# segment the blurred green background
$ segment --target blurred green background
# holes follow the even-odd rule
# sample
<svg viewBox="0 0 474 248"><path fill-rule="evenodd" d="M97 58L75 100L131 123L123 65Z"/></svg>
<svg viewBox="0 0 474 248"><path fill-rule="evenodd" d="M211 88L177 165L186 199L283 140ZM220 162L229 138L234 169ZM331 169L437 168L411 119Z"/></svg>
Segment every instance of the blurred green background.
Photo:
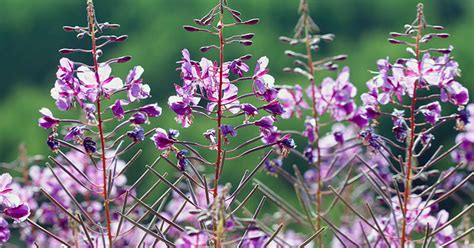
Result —
<svg viewBox="0 0 474 248"><path fill-rule="evenodd" d="M2 119L0 123L0 161L10 161L16 158L19 144L26 143L30 154L50 154L44 142L48 132L37 126L38 110L43 106L55 109L53 100L49 97L49 90L54 85L56 67L61 56L57 51L64 47L88 47L88 41L76 40L74 34L62 32L62 25L86 25L85 0L64 1L52 0L31 1L27 0L2 0L0 23L0 48L2 55L0 70L0 111ZM113 34L128 34L130 39L125 43L105 48L105 57L132 55L133 61L125 65L119 65L114 68L114 75L124 77L133 65L141 65L145 68L144 79L152 88L153 101L158 101L164 110L163 116L154 121L152 125L167 128L176 127L174 116L167 107L166 100L173 92L173 83L180 83L175 61L181 58L181 49L188 48L195 60L201 56L197 48L210 43L207 34L192 34L184 31L181 26L193 23L193 18L201 18L217 1L201 0L119 0L111 1L95 0L98 20L121 24L121 28ZM402 46L390 45L387 41L389 31L403 31L403 25L412 22L415 16L417 1L409 0L310 0L311 13L323 33L333 33L337 36L333 43L323 46L319 56L349 54L349 59L342 63L351 67L351 81L359 87L359 94L366 90L365 83L371 76L369 70L376 70L376 60L388 56L393 59L407 55ZM277 41L280 35L292 36L292 30L298 18L298 0L229 0L230 6L242 12L243 19L258 17L262 20L258 26L240 26L234 32L253 32L257 34L252 47L242 49L236 48L229 49L225 57L229 60L245 53L251 53L256 58L266 55L270 58L270 69L278 84L306 83L302 78L282 73L281 69L292 64L282 52L290 47ZM474 31L474 0L428 0L424 2L428 23L444 25L451 38L432 44L446 47L449 43L455 47L453 55L459 63L463 72L461 81L474 93ZM223 181L238 182L244 168L254 168L256 159L260 154L248 157L245 161L226 166ZM196 118L198 131L186 130L181 133L183 138L202 139L201 132L215 125ZM147 141L144 155L139 164L150 163L159 153L152 148L151 141ZM301 129L301 122L282 122L285 127ZM278 189L282 192L292 192L290 185ZM143 170L143 166L137 165L136 173ZM138 174L130 174L134 179ZM253 68L255 59L250 64Z"/></svg>

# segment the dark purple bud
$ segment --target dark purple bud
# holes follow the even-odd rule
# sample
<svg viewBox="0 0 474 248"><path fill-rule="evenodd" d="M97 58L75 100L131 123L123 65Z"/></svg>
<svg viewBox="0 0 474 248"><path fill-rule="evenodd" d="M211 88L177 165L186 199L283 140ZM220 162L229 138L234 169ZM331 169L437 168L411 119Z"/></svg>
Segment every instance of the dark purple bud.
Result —
<svg viewBox="0 0 474 248"><path fill-rule="evenodd" d="M347 59L348 57L347 55L343 54L344 55L340 55L333 57L335 61L342 61Z"/></svg>
<svg viewBox="0 0 474 248"><path fill-rule="evenodd" d="M138 126L139 127L135 127L135 129L127 132L127 136L132 139L132 140L134 143L138 143L144 140L145 136L144 135L144 129Z"/></svg>
<svg viewBox="0 0 474 248"><path fill-rule="evenodd" d="M176 157L178 161L178 165L181 172L184 172L186 168L187 162L186 156L184 156L188 154L188 151L186 150L182 150L176 153Z"/></svg>
<svg viewBox="0 0 474 248"><path fill-rule="evenodd" d="M290 50L287 50L283 53L289 57L295 57L296 55L296 53Z"/></svg>
<svg viewBox="0 0 474 248"><path fill-rule="evenodd" d="M95 153L97 149L96 146L96 142L90 137L85 137L83 141L83 145L86 152L86 153L91 154Z"/></svg>
<svg viewBox="0 0 474 248"><path fill-rule="evenodd" d="M73 53L77 51L76 49L62 48L64 49L60 49L59 52L62 54L69 54Z"/></svg>
<svg viewBox="0 0 474 248"><path fill-rule="evenodd" d="M133 58L130 56L124 56L116 58L116 63L125 63L131 60Z"/></svg>
<svg viewBox="0 0 474 248"><path fill-rule="evenodd" d="M57 152L59 150L60 146L60 145L59 141L55 139L54 135L49 135L47 140L47 144L50 149L54 152Z"/></svg>
<svg viewBox="0 0 474 248"><path fill-rule="evenodd" d="M118 37L117 37L115 41L116 42L122 42L127 40L128 38L128 36L126 35L122 35Z"/></svg>
<svg viewBox="0 0 474 248"><path fill-rule="evenodd" d="M147 116L141 112L136 112L138 113L133 114L129 120L132 124L134 124L138 125L143 124L147 122Z"/></svg>
<svg viewBox="0 0 474 248"><path fill-rule="evenodd" d="M452 49L450 48L441 48L437 49L431 49L434 51L444 54L448 54L452 52Z"/></svg>
<svg viewBox="0 0 474 248"><path fill-rule="evenodd" d="M256 35L253 33L246 33L248 34L244 34L240 36L242 39L246 39L247 40L251 39Z"/></svg>
<svg viewBox="0 0 474 248"><path fill-rule="evenodd" d="M439 33L435 34L432 34L440 38L448 38L450 35L447 33Z"/></svg>
<svg viewBox="0 0 474 248"><path fill-rule="evenodd" d="M77 26L74 27L70 26L63 26L63 30L66 32L72 32L77 30L80 28Z"/></svg>
<svg viewBox="0 0 474 248"><path fill-rule="evenodd" d="M307 159L308 163L313 164L315 161L314 153L313 151L313 147L310 145L308 145L305 149L303 154L306 159ZM307 173L305 173L305 179L308 181L313 182L307 179L310 179L308 178L307 177ZM308 172L312 171L313 170L309 170Z"/></svg>
<svg viewBox="0 0 474 248"><path fill-rule="evenodd" d="M251 59L252 57L252 55L251 54L247 54L245 55L244 55L240 57L239 58L239 59L244 61L247 60Z"/></svg>
<svg viewBox="0 0 474 248"><path fill-rule="evenodd" d="M200 48L200 51L204 53L208 52L209 50L210 52L211 46L204 46Z"/></svg>
<svg viewBox="0 0 474 248"><path fill-rule="evenodd" d="M464 110L459 111L458 116L457 115L458 120L462 121L464 124L465 125L469 123L469 121L471 114L467 109L462 109Z"/></svg>
<svg viewBox="0 0 474 248"><path fill-rule="evenodd" d="M250 46L254 43L250 40L239 40L239 43L245 46Z"/></svg>
<svg viewBox="0 0 474 248"><path fill-rule="evenodd" d="M430 27L436 30L442 30L445 28L443 26L437 25L434 25L430 26Z"/></svg>
<svg viewBox="0 0 474 248"><path fill-rule="evenodd" d="M272 160L266 160L264 164L264 167L266 171L273 175L274 174L278 171L277 168L278 167L282 168L283 163L282 159L279 158Z"/></svg>
<svg viewBox="0 0 474 248"><path fill-rule="evenodd" d="M390 32L390 36L395 37L405 36L406 35L401 33L395 32Z"/></svg>
<svg viewBox="0 0 474 248"><path fill-rule="evenodd" d="M388 39L389 43L394 44L404 44L406 43L395 39L390 38Z"/></svg>
<svg viewBox="0 0 474 248"><path fill-rule="evenodd" d="M341 145L344 144L344 140L343 133L339 131L335 132L333 134L335 141Z"/></svg>
<svg viewBox="0 0 474 248"><path fill-rule="evenodd" d="M253 25L257 24L260 20L258 18L255 18L242 22L242 24L249 25Z"/></svg>
<svg viewBox="0 0 474 248"><path fill-rule="evenodd" d="M221 125L221 128L220 128L222 132L222 134L225 138L228 135L232 135L230 136L235 137L237 134L237 132L233 126L229 125Z"/></svg>
<svg viewBox="0 0 474 248"><path fill-rule="evenodd" d="M4 210L4 214L9 217L10 217L19 222L21 222L25 220L30 214L30 209L28 205L24 203L23 203L18 206L11 208L5 208Z"/></svg>
<svg viewBox="0 0 474 248"><path fill-rule="evenodd" d="M195 32L204 31L204 30L199 28L187 25L184 25L183 27L186 31L191 32Z"/></svg>

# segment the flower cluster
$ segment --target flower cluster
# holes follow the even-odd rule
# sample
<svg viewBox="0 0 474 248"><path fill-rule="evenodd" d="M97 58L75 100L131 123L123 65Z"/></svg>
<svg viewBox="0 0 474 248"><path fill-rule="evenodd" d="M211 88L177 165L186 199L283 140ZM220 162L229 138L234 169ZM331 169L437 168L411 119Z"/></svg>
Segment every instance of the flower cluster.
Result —
<svg viewBox="0 0 474 248"><path fill-rule="evenodd" d="M0 245L1 245L8 241L10 237L10 231L8 221L4 218L11 219L16 223L24 222L30 215L30 207L27 201L24 200L20 197L16 183L14 183L10 174L6 173L0 175L0 213L1 211L0 220Z"/></svg>
<svg viewBox="0 0 474 248"><path fill-rule="evenodd" d="M390 44L409 46L406 51L414 57L394 60L382 59L377 62L378 72L367 82L368 90L361 95L362 105L356 106L357 88L351 82L349 68L338 66L348 56L340 55L323 58L316 57L322 43L334 41L334 34L322 34L310 15L308 0L300 0L299 17L294 37L279 37L282 42L301 46L302 52L288 50L284 53L293 60L295 66L283 70L303 77L304 81L294 85L281 85L270 75L268 58L264 55L253 62L250 54L230 59L224 49L231 45L252 46L254 33L225 36L231 27L255 25L260 19L243 20L240 12L231 8L226 0L220 0L201 18L183 27L186 31L206 33L219 41L199 48L203 54L216 49L218 58L203 57L195 61L187 49L182 49L182 59L178 61L181 83L174 85L175 92L167 103L179 126L148 128L151 119L161 116L162 108L156 103L150 103L151 87L142 80L144 69L140 66L132 67L124 79L113 75L112 66L130 61L130 55L102 61L103 50L108 44L125 42L127 35L107 35L105 31L118 28L117 24L98 22L92 0L87 0L87 26L64 26L65 30L91 42L90 49L74 48L60 49L61 54L81 53L91 56L91 65L61 57L51 95L60 111L80 110L82 116L72 120L58 117L49 108L41 108L38 125L49 132L46 144L54 153L46 159L30 159L24 151L9 168L18 176L15 180L7 173L0 175L0 246L8 242L11 228L19 227L20 238L27 246L54 247L245 247L321 247L330 239L333 247L408 247L423 246L458 247L459 240L468 238L473 229L465 226L473 206L470 202L457 215L451 206L441 209L446 198L464 204L472 195L472 173L459 170L472 170L474 163L474 104L469 104L469 91L458 80L460 72L458 63L452 59L453 48L423 48L432 39L449 37L441 26L429 25L424 18L423 5L418 5L417 18L400 33L391 33ZM282 190L271 187L255 178L260 170L272 175L265 180L285 180L274 185L293 185L298 207L281 195ZM441 137L437 129L450 124L459 132L455 145L449 148L435 147L434 139ZM237 167L243 172L236 187L222 180L223 169L232 161L238 161ZM155 148L155 160L143 166L139 145L151 140ZM435 166L451 154L457 165L444 170ZM300 126L294 130L280 128L287 120ZM203 136L186 136L185 128L198 132ZM126 175L132 169L139 178L131 181ZM279 209L270 213L266 207L271 204ZM447 103L458 109L448 114ZM248 203L256 200L256 207L249 207ZM290 230L297 225L302 233ZM242 169L243 162L252 169ZM390 130L394 133L388 136L384 130Z"/></svg>

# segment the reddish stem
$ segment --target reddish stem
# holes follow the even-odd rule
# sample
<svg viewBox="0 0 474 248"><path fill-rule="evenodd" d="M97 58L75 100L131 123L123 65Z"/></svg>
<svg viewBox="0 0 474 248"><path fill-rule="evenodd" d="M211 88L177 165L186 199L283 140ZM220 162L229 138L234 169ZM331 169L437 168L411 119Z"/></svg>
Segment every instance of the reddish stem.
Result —
<svg viewBox="0 0 474 248"><path fill-rule="evenodd" d="M101 114L101 84L98 69L99 71L99 67L97 59L97 51L95 33L95 20L94 9L91 0L88 6L89 28L91 33L92 47L92 51L95 75L99 90L99 94L96 101L98 120L98 125L101 147L101 157L103 177L103 195L104 203L107 225L107 232L109 243L109 247L112 247L112 239L111 224L109 203L107 185L107 169L105 153L105 141L103 127L103 122Z"/></svg>
<svg viewBox="0 0 474 248"><path fill-rule="evenodd" d="M319 215L321 213L322 195L322 190L321 165L321 150L319 144L319 125L318 114L316 104L317 104L316 93L316 86L314 78L314 71L313 60L310 42L310 36L309 31L307 26L305 32L305 37L306 41L305 43L306 47L307 61L310 72L312 77L310 80L311 85L312 105L312 111L315 122L314 134L316 139L315 142L315 146L317 154L316 166L318 170L316 181L317 180L318 187L317 185L316 202L316 208L317 214L316 225L316 230L319 230L321 227L321 221ZM322 235L318 235L318 239L319 247L323 247Z"/></svg>
<svg viewBox="0 0 474 248"><path fill-rule="evenodd" d="M416 38L416 58L418 66L419 79L414 82L413 94L411 103L410 126L409 146L408 149L406 172L405 184L405 188L403 196L403 208L402 210L404 214L402 224L402 228L401 247L404 248L408 239L410 235L406 233L407 220L406 216L408 211L408 204L410 199L411 183L411 175L413 159L413 153L415 134L415 125L416 127L415 119L416 103L417 99L416 97L418 85L421 79L421 63L419 58L420 56L420 42L422 30L423 11L420 5L417 16L418 22L418 30Z"/></svg>
<svg viewBox="0 0 474 248"><path fill-rule="evenodd" d="M222 157L222 133L221 129L222 111L222 100L223 94L222 90L223 82L223 68L224 46L224 41L223 30L224 26L223 21L223 14L221 9L219 25L220 25L219 30L219 84L218 91L217 114L217 155L215 176L213 192L214 203L215 203L218 195L218 189L221 166L222 162L221 163ZM214 228L216 234L216 238L215 247L221 247L220 242L219 231L217 226L218 221Z"/></svg>

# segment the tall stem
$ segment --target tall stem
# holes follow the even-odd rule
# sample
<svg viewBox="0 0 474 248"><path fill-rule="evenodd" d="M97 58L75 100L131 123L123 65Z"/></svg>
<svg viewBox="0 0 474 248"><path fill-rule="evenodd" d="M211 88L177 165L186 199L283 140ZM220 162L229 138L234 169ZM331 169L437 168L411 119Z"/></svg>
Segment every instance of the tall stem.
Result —
<svg viewBox="0 0 474 248"><path fill-rule="evenodd" d="M105 142L103 126L103 122L101 114L101 84L98 69L99 71L99 67L97 59L97 52L95 32L95 18L94 9L93 5L92 0L88 0L88 12L89 30L91 34L92 46L92 52L94 67L95 75L99 91L99 95L97 97L96 103L98 119L98 126L100 139L101 153L101 157L103 177L103 197L106 217L107 225L107 232L109 243L109 247L112 247L112 239L111 224L109 202L108 196L107 181L107 169L105 153Z"/></svg>
<svg viewBox="0 0 474 248"><path fill-rule="evenodd" d="M307 59L308 67L310 71L311 77L310 81L311 85L312 105L312 111L315 122L314 134L316 139L315 140L315 147L317 152L317 156L316 165L318 171L316 180L318 185L317 187L316 200L316 209L317 213L316 226L316 230L319 230L321 227L321 220L319 216L321 214L322 194L321 161L320 157L321 151L319 144L319 118L316 105L317 104L316 95L316 86L314 76L314 70L312 53L311 49L309 29L308 24L305 27L305 42ZM318 234L318 247L323 247L322 236ZM305 17L308 18L308 12ZM308 8L308 6L305 7Z"/></svg>
<svg viewBox="0 0 474 248"><path fill-rule="evenodd" d="M216 199L217 200L219 180L222 161L222 132L221 128L222 112L222 100L223 94L222 90L223 82L223 73L224 41L223 31L224 27L223 18L223 4L221 1L221 7L219 24L219 84L218 91L217 114L217 155L215 175L213 193L214 203L217 205ZM216 237L215 247L221 247L220 242L220 233L219 229L217 225L219 222L218 220L214 226Z"/></svg>
<svg viewBox="0 0 474 248"><path fill-rule="evenodd" d="M411 173L412 169L413 161L413 152L415 136L415 127L416 96L418 85L421 79L421 73L420 48L420 42L422 30L423 21L423 12L422 5L419 5L418 9L417 18L418 27L416 39L416 57L418 68L419 78L414 83L413 94L411 103L410 126L410 130L409 143L406 160L407 165L405 171L406 175L405 182L405 188L403 198L404 198L403 205L404 203L403 209L404 215L403 213L402 230L401 247L404 248L410 235L406 231L407 223L408 205L410 198L410 194L412 183Z"/></svg>

